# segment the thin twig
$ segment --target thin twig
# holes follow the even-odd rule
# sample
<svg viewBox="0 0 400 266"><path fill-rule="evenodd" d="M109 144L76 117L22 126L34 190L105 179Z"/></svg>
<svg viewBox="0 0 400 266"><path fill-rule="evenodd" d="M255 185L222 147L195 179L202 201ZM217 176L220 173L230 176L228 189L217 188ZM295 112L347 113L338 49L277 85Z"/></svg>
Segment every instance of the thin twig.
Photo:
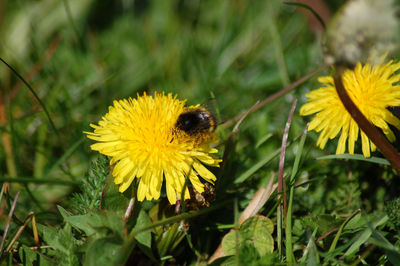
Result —
<svg viewBox="0 0 400 266"><path fill-rule="evenodd" d="M38 246L28 247L28 248L32 250L37 250L46 249L50 249L54 247L47 245L46 245L44 246L36 247ZM19 249L13 249L9 251L12 253L16 253L20 251Z"/></svg>
<svg viewBox="0 0 400 266"><path fill-rule="evenodd" d="M251 107L249 110L245 111L236 124L233 129L233 134L236 134L238 131L239 126L240 126L243 121L248 115L249 113L250 115L250 111ZM259 103L259 101L258 101L252 106L257 106Z"/></svg>
<svg viewBox="0 0 400 266"><path fill-rule="evenodd" d="M340 227L341 226L336 227L328 231L319 237L317 238L316 242L322 241L324 239L328 236L337 231L341 228Z"/></svg>
<svg viewBox="0 0 400 266"><path fill-rule="evenodd" d="M283 214L286 218L287 211L286 208L286 188L283 176L284 165L285 153L287 145L287 141L290 127L294 112L297 102L296 98L292 105L287 122L286 123L284 133L282 139L282 143L279 163L278 182L278 200L283 196L283 200L279 201L279 205L277 209L277 236L278 252L281 257L282 255L282 244Z"/></svg>
<svg viewBox="0 0 400 266"><path fill-rule="evenodd" d="M2 257L3 253L3 249L9 230L13 214L15 210L17 203L17 202L20 192L18 192L15 197L12 204L9 214L7 218L6 224L3 236L1 241L0 248L0 258Z"/></svg>
<svg viewBox="0 0 400 266"><path fill-rule="evenodd" d="M130 200L127 208L124 215L124 219L125 223L127 223L133 211L135 199L135 197L132 197Z"/></svg>
<svg viewBox="0 0 400 266"><path fill-rule="evenodd" d="M5 251L6 253L10 252L11 249L16 240L17 240L27 225L30 220L34 217L34 213L32 211L27 217L25 220L23 225L21 226L20 227L15 235L12 239Z"/></svg>
<svg viewBox="0 0 400 266"><path fill-rule="evenodd" d="M230 126L234 123L239 120L244 116L254 112L258 110L276 99L284 95L300 85L309 79L317 73L321 71L327 67L329 65L322 65L317 69L313 71L296 81L291 84L287 87L268 97L262 101L254 105L248 109L248 110L237 115L231 119L222 124L221 126L225 127L225 128Z"/></svg>
<svg viewBox="0 0 400 266"><path fill-rule="evenodd" d="M279 165L278 180L278 194L279 192L278 198L281 197L281 196L283 192L283 210L286 217L286 188L283 176L285 158L285 154L287 145L288 136L294 113L297 103L297 99L295 99L292 105L287 122L286 123L283 136L282 139L282 143L280 157Z"/></svg>

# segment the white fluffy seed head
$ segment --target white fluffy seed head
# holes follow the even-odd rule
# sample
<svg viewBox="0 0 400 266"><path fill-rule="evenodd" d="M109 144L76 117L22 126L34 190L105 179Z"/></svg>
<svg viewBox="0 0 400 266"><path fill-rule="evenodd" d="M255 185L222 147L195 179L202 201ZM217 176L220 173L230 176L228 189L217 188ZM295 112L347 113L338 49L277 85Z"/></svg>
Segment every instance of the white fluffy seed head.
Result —
<svg viewBox="0 0 400 266"><path fill-rule="evenodd" d="M326 63L331 64L336 63L350 65L354 65L358 62L368 62L374 64L379 63L383 55L391 52L396 48L396 44L398 32L398 20L396 16L396 10L392 0L351 0L336 14L328 28L326 42L327 53L326 54Z"/></svg>

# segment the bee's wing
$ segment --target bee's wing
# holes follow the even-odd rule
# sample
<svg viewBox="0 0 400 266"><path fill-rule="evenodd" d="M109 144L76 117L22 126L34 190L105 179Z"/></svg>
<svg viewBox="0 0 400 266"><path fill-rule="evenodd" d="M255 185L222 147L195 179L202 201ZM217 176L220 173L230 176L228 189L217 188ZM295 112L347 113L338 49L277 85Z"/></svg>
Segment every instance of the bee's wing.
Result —
<svg viewBox="0 0 400 266"><path fill-rule="evenodd" d="M217 98L213 97L209 97L201 106L203 107L210 111L210 112L214 117L216 121L216 125L218 125L222 124L223 118L220 108L220 107L218 104Z"/></svg>

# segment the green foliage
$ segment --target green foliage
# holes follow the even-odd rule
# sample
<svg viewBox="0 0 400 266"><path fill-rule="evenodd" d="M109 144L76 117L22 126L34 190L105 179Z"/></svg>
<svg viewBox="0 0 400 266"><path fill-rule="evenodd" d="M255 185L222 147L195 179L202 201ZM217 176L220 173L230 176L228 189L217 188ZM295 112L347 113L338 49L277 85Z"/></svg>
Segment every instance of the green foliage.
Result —
<svg viewBox="0 0 400 266"><path fill-rule="evenodd" d="M109 171L110 167L108 161L108 159L104 156L99 156L96 161L92 163L90 168L89 173L82 183L81 188L81 193L74 193L71 200L73 208L77 214L85 214L92 210L100 209L101 203L101 199L104 188L109 175Z"/></svg>
<svg viewBox="0 0 400 266"><path fill-rule="evenodd" d="M399 234L400 232L400 198L399 198L386 202L384 209L384 210L389 218L391 228L396 230Z"/></svg>
<svg viewBox="0 0 400 266"><path fill-rule="evenodd" d="M147 230L137 234L135 237L138 246L149 258L154 259L154 257L152 253L152 230ZM152 222L148 214L145 210L141 209L137 217L136 222L134 229L140 229L151 225L153 223Z"/></svg>
<svg viewBox="0 0 400 266"><path fill-rule="evenodd" d="M87 251L86 260L87 265L93 266L98 265L121 265L120 262L123 258L125 255L121 252L121 248L123 241L119 237L113 236L107 236L109 237L104 237L93 240L89 246Z"/></svg>
<svg viewBox="0 0 400 266"><path fill-rule="evenodd" d="M239 252L239 257L244 257L243 262L250 260L253 258L257 258L256 261L263 257L268 253L272 253L274 249L274 241L272 235L274 226L270 219L264 217L260 217L256 216L248 219L241 225L238 231L232 231L224 236L222 243L222 249L226 255L232 255L237 254L237 249Z"/></svg>
<svg viewBox="0 0 400 266"><path fill-rule="evenodd" d="M72 229L70 225L66 224L63 229L57 230L54 228L47 226L39 226L39 230L40 230L42 234L43 240L55 250L54 254L54 258L57 262L57 264L66 265L78 265L82 259L82 255L77 251L78 247L82 244L82 241L75 239L71 229Z"/></svg>
<svg viewBox="0 0 400 266"><path fill-rule="evenodd" d="M124 226L123 221L119 215L112 211L103 211L101 212L97 211L93 211L89 213L82 215L76 215L70 216L59 206L59 210L61 211L64 218L66 222L75 228L83 231L87 236L91 236L96 234L96 237L108 236L110 234L119 234L122 238L122 230Z"/></svg>
<svg viewBox="0 0 400 266"><path fill-rule="evenodd" d="M127 241L126 236L124 233L125 227L122 217L113 211L99 211L93 210L82 215L69 215L63 208L59 206L59 210L66 222L69 228L73 227L80 232L82 232L80 246L81 257L83 257L88 265L95 265L99 263L104 265L109 264L115 265L125 260L126 254L121 253L122 251L122 245Z"/></svg>
<svg viewBox="0 0 400 266"><path fill-rule="evenodd" d="M368 222L370 223L368 227L366 227L366 221L365 221L360 224L359 225L361 229L364 229L362 231L355 236L353 238L351 242L349 242L353 244L346 250L345 256L348 256L355 253L359 249L361 245L365 244L370 237L372 233L371 228L375 228L384 224L387 222L387 216L379 215L379 214L375 217L369 217L370 221Z"/></svg>
<svg viewBox="0 0 400 266"><path fill-rule="evenodd" d="M129 203L129 195L127 196L125 195L132 191L128 190L126 193L122 194L119 192L118 187L113 181L113 179L111 175L109 175L106 185L103 190L102 192L101 205L102 209L108 210L112 210L119 213L122 217L122 215L125 211Z"/></svg>
<svg viewBox="0 0 400 266"><path fill-rule="evenodd" d="M260 256L260 254L252 244L248 242L244 242L239 249L239 254L236 256L230 256L224 257L214 262L210 265L222 265L226 266L231 265L238 265L238 263L241 265L249 265L253 266L270 265L274 265L279 264L279 259L277 253L267 253L263 256Z"/></svg>
<svg viewBox="0 0 400 266"><path fill-rule="evenodd" d="M23 265L31 265L50 266L55 264L58 262L53 258L51 258L47 256L40 252L36 252L25 246L22 246L19 251L19 257ZM62 260L62 258L59 259Z"/></svg>

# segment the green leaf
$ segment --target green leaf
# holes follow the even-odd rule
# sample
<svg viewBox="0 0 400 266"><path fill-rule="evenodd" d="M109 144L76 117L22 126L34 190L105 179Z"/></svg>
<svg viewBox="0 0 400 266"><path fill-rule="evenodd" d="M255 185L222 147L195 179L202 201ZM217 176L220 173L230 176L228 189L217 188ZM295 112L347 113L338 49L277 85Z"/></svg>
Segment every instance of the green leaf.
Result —
<svg viewBox="0 0 400 266"><path fill-rule="evenodd" d="M81 193L77 193L73 194L72 202L76 213L81 214L85 214L90 211L100 209L101 205L101 200L104 188L107 180L109 176L110 168L107 157L103 156L99 156L96 161L92 162L90 168L89 172L81 186Z"/></svg>
<svg viewBox="0 0 400 266"><path fill-rule="evenodd" d="M65 221L77 229L84 231L87 236L90 236L96 233L95 227L100 227L102 224L102 220L100 216L96 215L93 213L87 213L89 214L82 215L78 215L66 217L64 217Z"/></svg>
<svg viewBox="0 0 400 266"><path fill-rule="evenodd" d="M138 229L149 225L153 223L152 222L150 218L146 212L142 209L139 212L136 223L134 228ZM139 233L135 236L135 238L139 244L140 243L148 247L150 247L151 243L151 230L147 230Z"/></svg>
<svg viewBox="0 0 400 266"><path fill-rule="evenodd" d="M51 259L40 252L34 251L29 248L25 246L22 246L19 250L19 256L22 263L20 264L25 265L32 265L47 266L51 266L57 264L57 262L56 261Z"/></svg>
<svg viewBox="0 0 400 266"><path fill-rule="evenodd" d="M247 239L243 242L247 243L252 244L258 252L260 256L263 256L269 253L272 253L274 249L274 241L273 236L265 232L260 232L255 234L249 239Z"/></svg>
<svg viewBox="0 0 400 266"><path fill-rule="evenodd" d="M222 249L225 254L225 255L229 256L230 255L235 255L236 253L236 246L241 244L240 243L244 240L243 239L238 231L231 231L224 236L222 240Z"/></svg>
<svg viewBox="0 0 400 266"><path fill-rule="evenodd" d="M264 256L260 258L257 265L278 265L280 261L279 258L279 254L276 252L272 253L268 253L264 255Z"/></svg>
<svg viewBox="0 0 400 266"><path fill-rule="evenodd" d="M123 236L125 234L123 233L125 224L124 220L124 216L119 214L119 213L112 211L103 211L98 213L98 215L101 215L103 223L104 221L104 226L109 227L112 231L116 232L121 236Z"/></svg>
<svg viewBox="0 0 400 266"><path fill-rule="evenodd" d="M121 248L123 241L120 236L111 236L107 237L100 238L92 242L89 247L86 254L86 265L92 266L105 265L120 265L121 261L125 260L126 254L121 253Z"/></svg>
<svg viewBox="0 0 400 266"><path fill-rule="evenodd" d="M79 265L79 260L77 255L76 250L82 243L82 242L75 239L71 231L71 226L67 223L62 230L56 230L55 228L47 227L42 225L38 225L38 229L41 230L43 238L47 244L51 246L53 249L57 250L56 256L59 260L61 264L66 265Z"/></svg>
<svg viewBox="0 0 400 266"><path fill-rule="evenodd" d="M239 184L243 182L248 179L248 178L254 174L261 168L275 158L275 156L279 155L280 151L280 148L274 151L274 152L267 155L262 159L255 164L243 173L237 178L234 181L235 184Z"/></svg>
<svg viewBox="0 0 400 266"><path fill-rule="evenodd" d="M243 236L250 231L255 230L261 230L262 232L266 231L270 234L272 234L274 230L274 226L272 221L269 218L265 217L255 216L248 219L241 225L240 230L243 235Z"/></svg>
<svg viewBox="0 0 400 266"><path fill-rule="evenodd" d="M344 228L345 230L349 230L356 231L363 230L365 227L365 219L362 219L362 217L361 213L358 213L354 218L349 221Z"/></svg>
<svg viewBox="0 0 400 266"><path fill-rule="evenodd" d="M349 256L353 254L359 250L360 246L366 242L370 237L372 233L371 228L369 227L368 227L354 238L354 242L349 248L344 255L345 256ZM381 225L387 222L389 218L386 214L385 216L381 217L377 217L371 224L372 228L376 228L376 227Z"/></svg>
<svg viewBox="0 0 400 266"><path fill-rule="evenodd" d="M370 227L372 234L370 242L378 246L383 249L390 262L394 265L400 265L400 248L393 245L378 231L373 228Z"/></svg>
<svg viewBox="0 0 400 266"><path fill-rule="evenodd" d="M221 258L221 260L220 264L216 264L214 265L229 266L235 266L237 265L237 261L235 257L236 256L229 256L231 257L227 257Z"/></svg>
<svg viewBox="0 0 400 266"><path fill-rule="evenodd" d="M293 227L292 229L293 235L298 236L302 236L305 232L305 228L303 224L300 219L296 219L295 221L294 219Z"/></svg>
<svg viewBox="0 0 400 266"><path fill-rule="evenodd" d="M96 234L98 238L99 237L108 235L110 231L115 232L122 236L123 234L124 224L123 217L116 213L112 211L98 212L94 211L84 215L80 215L65 217L66 222L70 224L74 227L85 232L89 236Z"/></svg>
<svg viewBox="0 0 400 266"><path fill-rule="evenodd" d="M66 218L71 216L71 214L66 211L62 206L58 205L57 204L57 208L60 213L65 220Z"/></svg>
<svg viewBox="0 0 400 266"><path fill-rule="evenodd" d="M57 250L61 250L64 248L58 244L60 243L56 240L57 238L57 230L49 226L45 226L40 224L37 224L38 231L39 230L42 234L43 238L45 242L52 246L52 248L56 249Z"/></svg>
<svg viewBox="0 0 400 266"><path fill-rule="evenodd" d="M333 155L323 156L316 158L317 160L336 159L346 159L355 160L366 161L372 163L380 164L385 165L390 165L390 164L386 159L377 157L373 157L366 158L361 154L353 154L355 155L347 154L340 154L336 155Z"/></svg>
<svg viewBox="0 0 400 266"><path fill-rule="evenodd" d="M101 205L103 210L112 210L118 212L122 215L124 213L129 203L130 199L123 194L124 193L119 192L117 185L116 186L113 179L114 178L110 176L107 181L107 184L104 190L102 201Z"/></svg>
<svg viewBox="0 0 400 266"><path fill-rule="evenodd" d="M272 221L268 218L264 217L255 216L248 219L241 225L240 230L240 234L244 240L244 241L252 243L261 256L263 256L268 253L272 253L274 249L274 241L271 235L274 229Z"/></svg>
<svg viewBox="0 0 400 266"><path fill-rule="evenodd" d="M237 265L237 262L235 256L226 256L217 259L212 262L213 263L208 264L208 266L233 266Z"/></svg>
<svg viewBox="0 0 400 266"><path fill-rule="evenodd" d="M309 242L307 246L308 255L306 258L306 265L319 265L320 263L320 261L317 247L316 246L314 240L314 238L310 238Z"/></svg>
<svg viewBox="0 0 400 266"><path fill-rule="evenodd" d="M316 218L316 223L318 227L318 232L321 234L323 234L341 225L343 221L344 220L336 217L337 216L326 214L321 214L323 215L318 215Z"/></svg>
<svg viewBox="0 0 400 266"><path fill-rule="evenodd" d="M397 198L397 199L389 201L385 203L384 210L388 217L390 222L389 225L390 226L398 231L400 230L400 198Z"/></svg>
<svg viewBox="0 0 400 266"><path fill-rule="evenodd" d="M359 209L354 212L353 213L353 214L346 218L346 220L342 223L333 240L329 249L330 254L334 253L336 252L332 252L336 249L336 246L342 233L344 228L350 220L351 220L359 213L360 209ZM338 248L338 251L341 252L347 247L343 246L340 248Z"/></svg>
<svg viewBox="0 0 400 266"><path fill-rule="evenodd" d="M252 245L261 257L268 253L272 253L274 249L274 241L272 235L274 229L272 221L269 218L256 216L248 219L242 224L238 232L232 231L225 235L222 241L222 249L226 255L236 255L236 247L238 244L239 248L247 248L244 246Z"/></svg>
<svg viewBox="0 0 400 266"><path fill-rule="evenodd" d="M139 247L147 256L152 257L153 257L151 249L151 234L152 230L149 230L138 233L135 237L135 238ZM147 212L142 209L140 209L136 222L135 227L136 229L151 225L153 223L152 222Z"/></svg>
<svg viewBox="0 0 400 266"><path fill-rule="evenodd" d="M317 228L315 228L310 238L309 239L307 246L303 254L303 255L298 262L302 265L306 264L307 265L319 265L320 260L319 259L319 255L315 242L315 236L317 233Z"/></svg>
<svg viewBox="0 0 400 266"><path fill-rule="evenodd" d="M27 247L26 246L22 246L19 250L19 256L21 261L23 265L34 265L34 261L36 265L37 259L36 253Z"/></svg>
<svg viewBox="0 0 400 266"><path fill-rule="evenodd" d="M273 136L273 134L272 133L268 133L259 140L258 140L256 144L255 149L259 148L259 147Z"/></svg>
<svg viewBox="0 0 400 266"><path fill-rule="evenodd" d="M243 241L239 249L239 264L242 265L249 265L253 264L260 259L260 255L258 251L253 244L249 241Z"/></svg>

